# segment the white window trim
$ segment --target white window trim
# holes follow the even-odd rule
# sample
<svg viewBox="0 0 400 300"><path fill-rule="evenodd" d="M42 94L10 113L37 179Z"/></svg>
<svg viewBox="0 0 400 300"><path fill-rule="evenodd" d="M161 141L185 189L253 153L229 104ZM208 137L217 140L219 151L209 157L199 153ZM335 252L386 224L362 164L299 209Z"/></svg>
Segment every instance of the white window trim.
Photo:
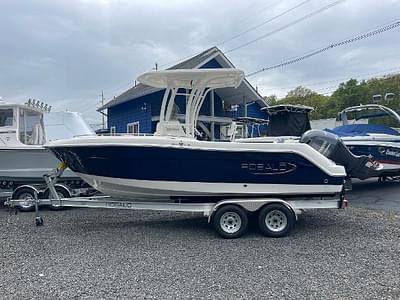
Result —
<svg viewBox="0 0 400 300"><path fill-rule="evenodd" d="M130 123L127 124L127 133L130 134L135 135L139 135L140 131L140 122L138 121ZM129 127L132 127L133 128L132 132L129 131ZM134 131L135 127L137 128L137 132Z"/></svg>

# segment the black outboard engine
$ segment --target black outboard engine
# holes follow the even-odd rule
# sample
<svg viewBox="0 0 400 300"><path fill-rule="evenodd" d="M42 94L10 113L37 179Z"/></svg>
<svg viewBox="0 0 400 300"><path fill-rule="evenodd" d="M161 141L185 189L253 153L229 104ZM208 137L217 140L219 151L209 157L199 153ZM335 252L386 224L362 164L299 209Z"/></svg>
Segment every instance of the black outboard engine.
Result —
<svg viewBox="0 0 400 300"><path fill-rule="evenodd" d="M322 130L309 130L302 135L300 139L300 143L306 143L322 154L336 163L345 167L348 176L363 179L379 176L383 171L383 167L378 162L374 161L368 156L357 156L351 153L340 138L336 135Z"/></svg>

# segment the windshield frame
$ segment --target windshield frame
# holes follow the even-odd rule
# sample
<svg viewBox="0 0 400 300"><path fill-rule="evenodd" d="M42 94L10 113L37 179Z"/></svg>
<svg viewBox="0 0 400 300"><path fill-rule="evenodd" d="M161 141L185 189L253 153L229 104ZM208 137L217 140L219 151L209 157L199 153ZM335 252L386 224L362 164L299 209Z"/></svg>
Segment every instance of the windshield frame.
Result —
<svg viewBox="0 0 400 300"><path fill-rule="evenodd" d="M27 145L43 145L45 142L45 134L43 118L43 113L27 108L21 108L20 106L18 114L18 128L17 137L20 143Z"/></svg>

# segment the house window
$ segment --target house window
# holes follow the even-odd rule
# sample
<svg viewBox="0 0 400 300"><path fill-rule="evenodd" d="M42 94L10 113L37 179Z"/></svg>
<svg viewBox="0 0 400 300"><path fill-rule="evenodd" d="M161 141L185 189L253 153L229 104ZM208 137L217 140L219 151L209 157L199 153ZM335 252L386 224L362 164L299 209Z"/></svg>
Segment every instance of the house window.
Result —
<svg viewBox="0 0 400 300"><path fill-rule="evenodd" d="M116 128L117 127L113 126L111 127L110 128L110 135L115 135L116 133Z"/></svg>
<svg viewBox="0 0 400 300"><path fill-rule="evenodd" d="M128 134L139 135L139 129L140 131L139 122L134 122L132 123L128 123L127 126L127 132Z"/></svg>

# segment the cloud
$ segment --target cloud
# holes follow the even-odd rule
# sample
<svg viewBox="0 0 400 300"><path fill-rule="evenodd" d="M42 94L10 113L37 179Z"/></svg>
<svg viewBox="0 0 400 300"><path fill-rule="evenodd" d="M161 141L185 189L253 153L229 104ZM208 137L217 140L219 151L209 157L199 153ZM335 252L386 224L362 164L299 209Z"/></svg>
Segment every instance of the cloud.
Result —
<svg viewBox="0 0 400 300"><path fill-rule="evenodd" d="M36 98L52 104L55 109L79 110L92 122L98 122L101 116L95 112L103 89L108 100L131 86L138 75L154 67L155 63L164 65L199 52L217 44L296 5L302 1L239 1L219 0L211 1L201 0L179 1L84 0L64 1L43 0L17 1L6 0L0 2L0 16L2 25L0 31L0 96L6 99L24 102L28 98ZM302 22L241 49L232 52L227 55L235 65L248 73L359 33L396 19L400 6L399 1L347 1ZM306 83L321 82L376 72L398 65L400 45L398 37L399 28L373 38L331 50L300 63L262 73L249 79L264 95L275 94L284 97L290 87ZM285 25L333 1L309 1L292 12L219 47L225 51ZM312 87L323 89L329 84Z"/></svg>

